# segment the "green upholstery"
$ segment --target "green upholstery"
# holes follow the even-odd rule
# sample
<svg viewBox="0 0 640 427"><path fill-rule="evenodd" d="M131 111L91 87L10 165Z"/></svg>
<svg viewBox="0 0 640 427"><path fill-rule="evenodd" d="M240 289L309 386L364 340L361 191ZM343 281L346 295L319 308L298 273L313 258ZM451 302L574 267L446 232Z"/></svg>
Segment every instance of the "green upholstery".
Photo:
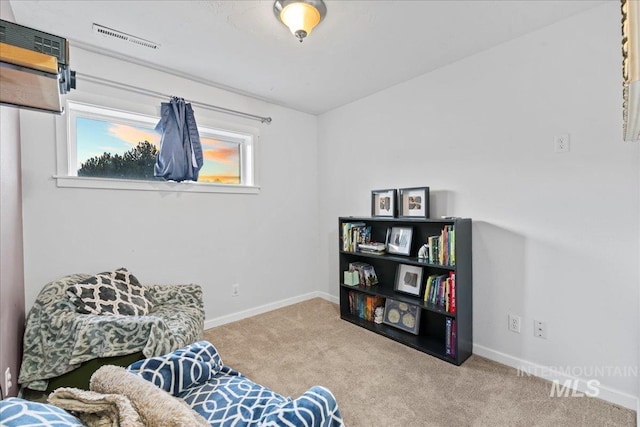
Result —
<svg viewBox="0 0 640 427"><path fill-rule="evenodd" d="M142 352L135 353L126 355L102 358L94 359L88 361L81 364L79 368L49 380L46 392L50 392L60 387L73 387L85 390L89 390L89 382L92 374L103 365L113 365L125 367L139 360L146 359Z"/></svg>

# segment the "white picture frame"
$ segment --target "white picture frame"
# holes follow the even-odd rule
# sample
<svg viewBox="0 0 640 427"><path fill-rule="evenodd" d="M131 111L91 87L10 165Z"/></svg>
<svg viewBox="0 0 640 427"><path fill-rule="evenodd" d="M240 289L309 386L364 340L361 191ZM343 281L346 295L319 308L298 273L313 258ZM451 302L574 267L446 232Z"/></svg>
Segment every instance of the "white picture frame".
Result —
<svg viewBox="0 0 640 427"><path fill-rule="evenodd" d="M396 272L395 291L407 294L413 296L420 297L422 292L423 282L423 267L405 264L399 264Z"/></svg>
<svg viewBox="0 0 640 427"><path fill-rule="evenodd" d="M410 255L412 242L412 233L413 231L412 227L403 227L395 226L391 228L387 243L387 252L390 254L404 255L406 256Z"/></svg>

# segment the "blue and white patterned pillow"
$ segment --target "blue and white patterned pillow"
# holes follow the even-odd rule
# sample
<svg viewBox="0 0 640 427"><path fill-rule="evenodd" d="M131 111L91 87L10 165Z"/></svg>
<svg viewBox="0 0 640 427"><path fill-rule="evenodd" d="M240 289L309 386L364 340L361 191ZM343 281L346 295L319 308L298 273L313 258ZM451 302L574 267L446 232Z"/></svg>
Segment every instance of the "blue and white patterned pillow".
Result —
<svg viewBox="0 0 640 427"><path fill-rule="evenodd" d="M166 355L148 358L131 364L127 370L138 375L175 396L190 388L206 383L223 369L223 363L215 347L207 341L200 341L179 349Z"/></svg>
<svg viewBox="0 0 640 427"><path fill-rule="evenodd" d="M127 369L184 401L213 427L246 427L259 425L267 427L286 426L309 427L344 427L338 406L332 393L326 388L317 386L310 389L297 399L288 398L248 379L238 372L224 365L215 347L207 341L200 341L163 356L154 357L133 363Z"/></svg>
<svg viewBox="0 0 640 427"><path fill-rule="evenodd" d="M64 410L53 405L25 400L20 398L8 398L0 402L0 418L2 426L11 427L25 426L34 427L86 427L81 421Z"/></svg>

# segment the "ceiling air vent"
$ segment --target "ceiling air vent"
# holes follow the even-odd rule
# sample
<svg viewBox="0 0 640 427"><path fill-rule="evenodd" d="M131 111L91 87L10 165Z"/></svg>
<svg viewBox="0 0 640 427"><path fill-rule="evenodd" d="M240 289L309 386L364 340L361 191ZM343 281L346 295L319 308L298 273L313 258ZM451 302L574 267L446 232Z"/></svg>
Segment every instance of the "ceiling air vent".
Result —
<svg viewBox="0 0 640 427"><path fill-rule="evenodd" d="M159 48L160 44L147 40L106 27L93 23L93 32L106 37L113 38L132 43L137 45L155 50Z"/></svg>

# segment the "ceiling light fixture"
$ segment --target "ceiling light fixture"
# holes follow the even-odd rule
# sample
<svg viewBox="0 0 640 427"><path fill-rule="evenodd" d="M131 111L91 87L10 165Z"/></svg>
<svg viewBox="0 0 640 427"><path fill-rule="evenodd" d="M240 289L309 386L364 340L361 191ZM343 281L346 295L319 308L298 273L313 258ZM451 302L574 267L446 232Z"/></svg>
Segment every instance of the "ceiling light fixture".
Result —
<svg viewBox="0 0 640 427"><path fill-rule="evenodd" d="M319 24L326 15L326 6L322 0L276 0L273 7L274 13L279 20L288 27L293 34L302 42L305 37L310 34L313 29Z"/></svg>

